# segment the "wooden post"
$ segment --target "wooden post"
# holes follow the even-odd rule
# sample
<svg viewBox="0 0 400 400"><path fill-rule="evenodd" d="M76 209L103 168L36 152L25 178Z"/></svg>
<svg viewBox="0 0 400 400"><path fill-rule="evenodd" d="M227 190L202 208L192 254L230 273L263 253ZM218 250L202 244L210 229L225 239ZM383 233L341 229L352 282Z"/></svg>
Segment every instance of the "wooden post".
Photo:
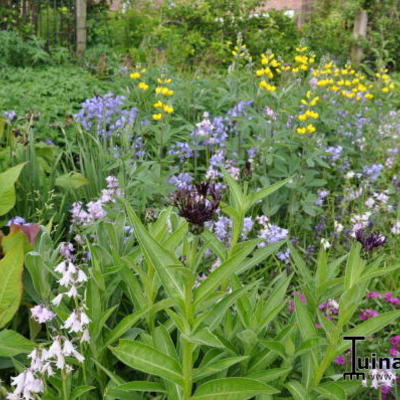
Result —
<svg viewBox="0 0 400 400"><path fill-rule="evenodd" d="M300 13L299 13L297 21L297 25L300 29L308 19L312 10L313 0L302 0L301 3Z"/></svg>
<svg viewBox="0 0 400 400"><path fill-rule="evenodd" d="M351 50L351 58L352 64L356 66L359 65L362 60L364 55L362 47L359 42L361 38L365 38L367 35L368 15L366 10L360 10L360 12L356 15L353 32L353 39L354 43Z"/></svg>
<svg viewBox="0 0 400 400"><path fill-rule="evenodd" d="M76 0L76 50L78 56L82 56L85 51L86 47L87 31L86 33L87 25L86 27L87 7L87 0Z"/></svg>

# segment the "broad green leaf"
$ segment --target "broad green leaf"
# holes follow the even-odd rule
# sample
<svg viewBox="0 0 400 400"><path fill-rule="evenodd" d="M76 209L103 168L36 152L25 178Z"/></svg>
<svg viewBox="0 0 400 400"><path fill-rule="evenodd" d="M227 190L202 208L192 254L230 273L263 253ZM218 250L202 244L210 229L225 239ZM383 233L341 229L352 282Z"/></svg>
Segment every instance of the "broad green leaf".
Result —
<svg viewBox="0 0 400 400"><path fill-rule="evenodd" d="M320 394L324 396L323 397L327 399L338 400L346 400L347 397L345 391L337 384L333 382L329 382L318 386L314 390Z"/></svg>
<svg viewBox="0 0 400 400"><path fill-rule="evenodd" d="M210 274L207 279L203 281L195 291L195 303L199 303L211 293L223 282L229 280L232 274L234 274L244 260L253 250L259 240L252 240L237 244L233 250L232 255L219 267Z"/></svg>
<svg viewBox="0 0 400 400"><path fill-rule="evenodd" d="M75 400L79 398L84 394L94 389L95 389L95 387L86 385L87 386L80 386L73 390L72 394L71 392L70 400Z"/></svg>
<svg viewBox="0 0 400 400"><path fill-rule="evenodd" d="M8 169L4 172L0 174L0 216L5 214L14 207L16 199L15 188L14 186L22 170L26 163L18 164L18 165Z"/></svg>
<svg viewBox="0 0 400 400"><path fill-rule="evenodd" d="M115 389L119 391L134 392L138 391L149 392L155 392L164 393L166 392L165 388L162 384L157 382L141 381L131 381L133 382L128 382L121 385L116 386ZM112 388L109 393L111 394L115 391Z"/></svg>
<svg viewBox="0 0 400 400"><path fill-rule="evenodd" d="M291 370L291 368L287 367L289 368L271 368L264 371L262 371L254 372L246 376L248 378L253 379L264 382L273 382L280 378L281 377L287 375Z"/></svg>
<svg viewBox="0 0 400 400"><path fill-rule="evenodd" d="M281 188L282 187L289 182L292 178L287 178L287 179L277 182L250 195L249 202L247 205L247 210L259 201L270 195Z"/></svg>
<svg viewBox="0 0 400 400"><path fill-rule="evenodd" d="M131 223L134 228L135 235L145 256L150 260L156 271L165 289L171 298L184 298L184 292L182 278L171 266L182 265L175 256L160 245L148 232L129 204L125 202L125 206Z"/></svg>
<svg viewBox="0 0 400 400"><path fill-rule="evenodd" d="M251 258L246 259L239 268L236 273L239 274L243 273L264 261L270 256L276 253L280 248L286 241L281 241L279 242L273 243L257 249L253 252ZM269 263L264 266L265 269L269 268ZM270 265L273 266L272 262Z"/></svg>
<svg viewBox="0 0 400 400"><path fill-rule="evenodd" d="M286 386L292 395L294 400L309 400L306 389L298 382L296 381L291 381L286 384Z"/></svg>
<svg viewBox="0 0 400 400"><path fill-rule="evenodd" d="M0 290L0 328L10 321L18 310L22 295L23 289L22 277L24 256L24 246L26 239L25 235L21 232L11 236L10 235L3 239L3 243L7 240L7 250L4 258L0 260L0 275L1 279Z"/></svg>
<svg viewBox="0 0 400 400"><path fill-rule="evenodd" d="M365 261L361 259L360 255L361 243L356 243L352 248L349 255L346 266L345 273L345 279L344 283L345 285L345 289L349 289L358 283L365 265Z"/></svg>
<svg viewBox="0 0 400 400"><path fill-rule="evenodd" d="M90 182L83 174L76 172L70 172L70 173L57 177L57 178L54 185L59 186L65 189L69 189L74 190L81 188L83 186L90 184Z"/></svg>
<svg viewBox="0 0 400 400"><path fill-rule="evenodd" d="M245 378L237 378L234 377L230 378L225 378L209 381L201 385L196 391L190 400L244 400L249 399L259 394L272 394L279 393L279 391L272 387L256 380Z"/></svg>
<svg viewBox="0 0 400 400"><path fill-rule="evenodd" d="M223 371L234 365L247 359L247 356L239 356L237 357L230 357L210 363L204 366L201 366L193 371L193 378L195 382L211 375L218 374ZM252 377L247 377L250 378ZM257 378L252 378L255 379Z"/></svg>
<svg viewBox="0 0 400 400"><path fill-rule="evenodd" d="M202 236L205 242L215 254L219 257L221 261L224 261L226 257L227 253L226 247L224 245L217 237L207 229L204 229Z"/></svg>
<svg viewBox="0 0 400 400"><path fill-rule="evenodd" d="M368 336L374 333L379 331L398 319L400 316L400 311L391 311L382 314L376 317L374 317L363 322L356 327L349 330L342 335L344 336ZM347 341L341 344L338 349L339 354L349 348L351 343Z"/></svg>
<svg viewBox="0 0 400 400"><path fill-rule="evenodd" d="M206 327L201 329L197 332L193 334L189 335L183 335L183 337L187 340L192 343L214 347L221 348L225 348L224 344L221 341L216 335L211 332L209 328Z"/></svg>
<svg viewBox="0 0 400 400"><path fill-rule="evenodd" d="M177 360L148 345L136 341L126 340L121 340L118 346L110 349L118 359L130 367L149 374L158 376L174 383L183 384L181 368Z"/></svg>
<svg viewBox="0 0 400 400"><path fill-rule="evenodd" d="M8 329L0 331L0 357L12 357L22 353L30 353L36 346L36 344L18 333L12 330L6 330Z"/></svg>
<svg viewBox="0 0 400 400"><path fill-rule="evenodd" d="M108 334L106 338L104 346L107 346L113 343L117 340L124 334L137 322L142 318L146 316L150 311L159 311L167 308L172 305L172 300L165 299L167 300L163 300L144 310L138 311L124 317Z"/></svg>
<svg viewBox="0 0 400 400"><path fill-rule="evenodd" d="M229 187L229 192L232 199L232 205L235 210L236 211L242 214L244 214L246 205L245 202L245 196L241 189L239 185L231 176L226 170L221 171L223 172L224 178Z"/></svg>
<svg viewBox="0 0 400 400"><path fill-rule="evenodd" d="M264 346L272 351L276 352L281 357L284 359L287 357L285 347L282 343L278 341L266 340L260 340L260 343Z"/></svg>

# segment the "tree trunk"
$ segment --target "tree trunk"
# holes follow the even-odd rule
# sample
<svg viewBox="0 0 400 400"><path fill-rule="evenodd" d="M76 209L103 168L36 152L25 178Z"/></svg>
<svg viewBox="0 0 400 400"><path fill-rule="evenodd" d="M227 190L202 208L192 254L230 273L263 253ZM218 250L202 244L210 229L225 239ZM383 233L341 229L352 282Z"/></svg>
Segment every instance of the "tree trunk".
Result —
<svg viewBox="0 0 400 400"><path fill-rule="evenodd" d="M354 43L351 50L351 58L352 64L356 66L360 64L364 56L363 50L360 44L360 40L366 38L367 34L368 15L366 10L360 10L358 14L356 15L353 32L353 39Z"/></svg>
<svg viewBox="0 0 400 400"><path fill-rule="evenodd" d="M87 34L86 30L87 28L86 24L87 10L87 0L76 0L76 50L78 56L82 56L85 51L86 47Z"/></svg>

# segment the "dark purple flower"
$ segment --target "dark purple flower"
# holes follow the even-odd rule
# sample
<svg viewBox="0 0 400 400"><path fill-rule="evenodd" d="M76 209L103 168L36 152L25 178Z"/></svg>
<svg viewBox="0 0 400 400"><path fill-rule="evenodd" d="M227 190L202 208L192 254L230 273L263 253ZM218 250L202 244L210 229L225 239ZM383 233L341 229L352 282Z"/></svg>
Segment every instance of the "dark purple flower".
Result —
<svg viewBox="0 0 400 400"><path fill-rule="evenodd" d="M355 233L356 240L362 244L363 248L367 251L372 251L377 248L384 245L386 242L386 238L384 235L376 233L370 233L369 235L365 235L363 230L357 230Z"/></svg>
<svg viewBox="0 0 400 400"><path fill-rule="evenodd" d="M204 227L204 222L212 220L217 209L218 209L221 198L220 191L216 189L215 185L208 182L200 182L189 188L181 189L174 193L172 197L172 204L177 207L179 211L179 215L186 219L190 224L195 225L201 228Z"/></svg>

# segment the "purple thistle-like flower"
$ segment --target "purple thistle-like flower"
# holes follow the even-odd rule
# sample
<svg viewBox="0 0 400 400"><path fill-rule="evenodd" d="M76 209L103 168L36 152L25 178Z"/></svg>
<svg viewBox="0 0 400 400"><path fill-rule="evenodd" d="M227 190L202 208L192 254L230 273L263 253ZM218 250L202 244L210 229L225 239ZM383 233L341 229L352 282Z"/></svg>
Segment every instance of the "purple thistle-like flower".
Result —
<svg viewBox="0 0 400 400"><path fill-rule="evenodd" d="M355 237L357 241L361 243L363 247L366 251L372 251L377 248L384 245L386 242L386 238L384 235L376 233L371 233L367 235L366 236L363 230L357 230L355 233Z"/></svg>
<svg viewBox="0 0 400 400"><path fill-rule="evenodd" d="M208 182L202 182L195 184L191 189L179 189L172 197L172 204L177 207L179 211L179 215L186 219L191 225L195 225L203 229L205 221L210 221L214 216L221 200L221 194L215 187L215 185Z"/></svg>

